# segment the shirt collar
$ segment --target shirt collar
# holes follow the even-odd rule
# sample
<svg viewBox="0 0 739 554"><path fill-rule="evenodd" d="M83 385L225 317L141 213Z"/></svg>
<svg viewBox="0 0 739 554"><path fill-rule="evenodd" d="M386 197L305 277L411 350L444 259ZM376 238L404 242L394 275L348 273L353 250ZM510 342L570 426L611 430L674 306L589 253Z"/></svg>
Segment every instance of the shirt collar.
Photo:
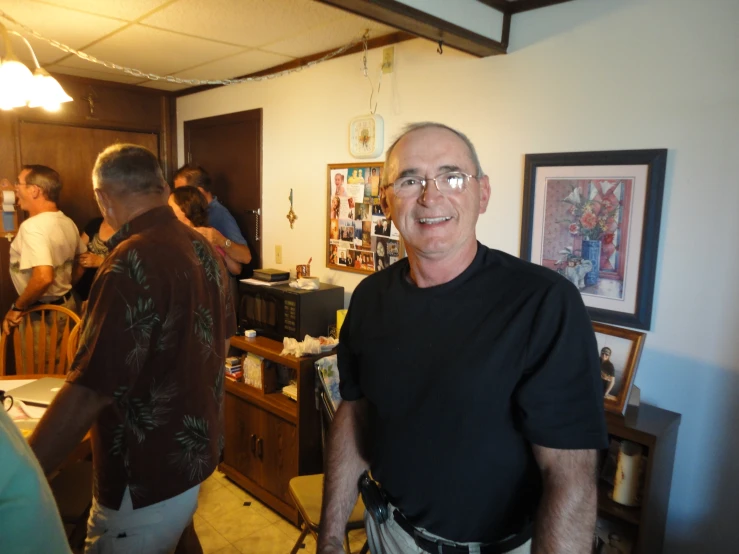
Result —
<svg viewBox="0 0 739 554"><path fill-rule="evenodd" d="M136 217L125 224L106 242L107 249L112 250L120 243L134 235L139 233L148 228L176 219L173 210L167 205L153 208Z"/></svg>

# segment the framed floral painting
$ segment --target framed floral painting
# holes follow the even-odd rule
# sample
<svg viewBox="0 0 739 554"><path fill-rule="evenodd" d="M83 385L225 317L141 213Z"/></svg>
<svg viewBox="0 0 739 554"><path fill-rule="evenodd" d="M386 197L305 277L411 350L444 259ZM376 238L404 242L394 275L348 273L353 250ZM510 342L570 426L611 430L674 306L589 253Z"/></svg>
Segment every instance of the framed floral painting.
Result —
<svg viewBox="0 0 739 554"><path fill-rule="evenodd" d="M522 258L557 271L577 286L593 320L646 330L650 329L667 153L666 149L645 150L531 154L525 156L523 211L520 254Z"/></svg>

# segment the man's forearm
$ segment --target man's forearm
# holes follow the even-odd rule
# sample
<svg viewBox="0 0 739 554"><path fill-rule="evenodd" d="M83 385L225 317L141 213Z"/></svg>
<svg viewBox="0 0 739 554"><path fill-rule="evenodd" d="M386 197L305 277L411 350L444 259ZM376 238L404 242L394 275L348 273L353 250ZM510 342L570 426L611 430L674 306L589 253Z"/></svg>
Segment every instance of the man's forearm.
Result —
<svg viewBox="0 0 739 554"><path fill-rule="evenodd" d="M81 265L79 257L77 257L74 263L72 277L72 285L75 286L79 281L85 272L86 268Z"/></svg>
<svg viewBox="0 0 739 554"><path fill-rule="evenodd" d="M60 466L68 455L83 438L89 429L100 411L112 401L81 385L65 384L58 393L28 440L45 473L49 474Z"/></svg>
<svg viewBox="0 0 739 554"><path fill-rule="evenodd" d="M247 245L240 244L232 241L230 246L227 248L225 250L230 257L237 262L244 264L251 263L252 255Z"/></svg>
<svg viewBox="0 0 739 554"><path fill-rule="evenodd" d="M368 468L366 452L366 434L365 425L367 405L365 400L342 402L332 423L328 440L324 473L324 486L320 529L318 545L318 553L340 551L347 521L357 501L359 476Z"/></svg>
<svg viewBox="0 0 739 554"><path fill-rule="evenodd" d="M591 554L597 510L597 489L595 475L595 452L592 452L593 462L578 475L543 475L543 494L537 514L531 554Z"/></svg>

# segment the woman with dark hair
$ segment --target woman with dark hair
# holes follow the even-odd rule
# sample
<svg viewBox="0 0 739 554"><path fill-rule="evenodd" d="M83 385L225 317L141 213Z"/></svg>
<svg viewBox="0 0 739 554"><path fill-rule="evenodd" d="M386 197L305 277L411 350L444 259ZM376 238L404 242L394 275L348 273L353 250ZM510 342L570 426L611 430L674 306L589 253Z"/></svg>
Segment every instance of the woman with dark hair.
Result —
<svg viewBox="0 0 739 554"><path fill-rule="evenodd" d="M86 269L81 278L73 288L79 297L78 301L83 302L87 300L91 286L97 271L100 266L109 253L106 242L114 235L114 231L101 216L92 220L87 224L81 236L82 242L86 246L87 250L80 255L79 264Z"/></svg>
<svg viewBox="0 0 739 554"><path fill-rule="evenodd" d="M175 189L170 195L168 202L175 214L178 220L192 228L197 228L208 227L207 204L203 196L197 188L190 186L183 186ZM232 275L240 275L242 267L241 264L232 259L220 246L213 244L213 247L221 256L227 268Z"/></svg>

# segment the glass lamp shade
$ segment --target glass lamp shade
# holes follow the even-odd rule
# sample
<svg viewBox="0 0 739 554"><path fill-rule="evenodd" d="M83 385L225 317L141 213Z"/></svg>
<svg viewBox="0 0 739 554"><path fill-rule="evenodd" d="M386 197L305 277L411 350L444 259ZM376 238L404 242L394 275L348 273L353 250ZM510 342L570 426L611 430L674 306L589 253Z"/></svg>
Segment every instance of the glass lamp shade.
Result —
<svg viewBox="0 0 739 554"><path fill-rule="evenodd" d="M42 107L49 111L55 111L59 110L62 103L68 102L73 100L63 89L56 79L42 68L37 68L33 76L33 83L29 91L29 107Z"/></svg>
<svg viewBox="0 0 739 554"><path fill-rule="evenodd" d="M32 73L24 64L13 58L8 57L0 65L0 109L7 110L24 106L28 103L30 88L32 87L33 77Z"/></svg>

